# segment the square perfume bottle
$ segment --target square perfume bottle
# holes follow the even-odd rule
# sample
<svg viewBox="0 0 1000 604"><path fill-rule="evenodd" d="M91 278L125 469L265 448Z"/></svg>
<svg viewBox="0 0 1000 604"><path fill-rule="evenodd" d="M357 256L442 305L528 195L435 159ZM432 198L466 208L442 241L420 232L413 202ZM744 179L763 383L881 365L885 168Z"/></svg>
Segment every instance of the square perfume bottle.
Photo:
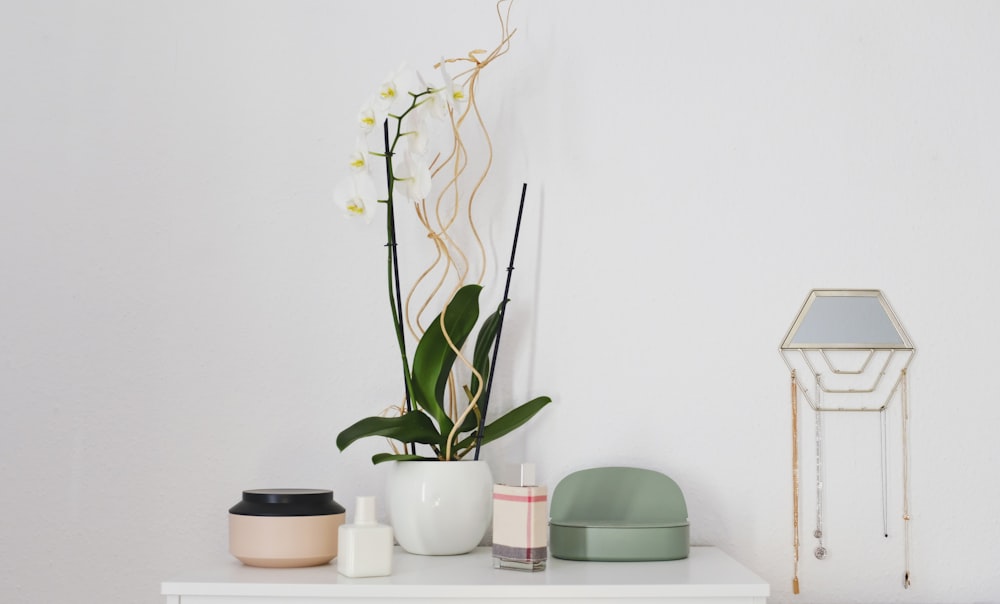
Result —
<svg viewBox="0 0 1000 604"><path fill-rule="evenodd" d="M533 464L521 464L519 475L511 484L495 484L493 494L493 542L492 551L494 568L530 571L545 570L548 551L548 501L547 488L536 484Z"/></svg>

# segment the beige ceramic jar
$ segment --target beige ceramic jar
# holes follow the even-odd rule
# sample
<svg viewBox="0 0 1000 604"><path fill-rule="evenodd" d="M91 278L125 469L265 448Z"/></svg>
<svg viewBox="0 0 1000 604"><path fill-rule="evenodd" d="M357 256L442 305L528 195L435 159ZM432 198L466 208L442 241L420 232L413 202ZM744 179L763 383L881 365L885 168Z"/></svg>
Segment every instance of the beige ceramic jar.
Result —
<svg viewBox="0 0 1000 604"><path fill-rule="evenodd" d="M231 554L245 564L260 567L301 567L325 564L337 556L338 528L345 522L345 509L333 500L333 491L306 489L263 489L243 491L243 499L229 510L229 548Z"/></svg>

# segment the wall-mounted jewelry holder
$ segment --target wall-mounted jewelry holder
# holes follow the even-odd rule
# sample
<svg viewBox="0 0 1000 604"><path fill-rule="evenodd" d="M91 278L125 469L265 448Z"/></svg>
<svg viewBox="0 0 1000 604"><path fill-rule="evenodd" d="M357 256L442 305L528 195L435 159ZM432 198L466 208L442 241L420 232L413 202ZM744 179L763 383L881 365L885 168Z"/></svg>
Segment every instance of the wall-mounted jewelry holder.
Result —
<svg viewBox="0 0 1000 604"><path fill-rule="evenodd" d="M813 552L816 558L822 560L830 554L824 543L823 522L823 415L828 412L867 412L877 416L880 420L882 449L883 530L888 538L887 489L887 441L886 408L899 394L902 418L904 571L903 586L909 588L909 534L907 370L916 350L880 290L860 289L817 289L811 291L781 344L780 351L791 373L794 559L793 593L799 593L798 572L799 552L799 443L798 396L800 392L815 413L815 434L816 526L813 535L817 542Z"/></svg>

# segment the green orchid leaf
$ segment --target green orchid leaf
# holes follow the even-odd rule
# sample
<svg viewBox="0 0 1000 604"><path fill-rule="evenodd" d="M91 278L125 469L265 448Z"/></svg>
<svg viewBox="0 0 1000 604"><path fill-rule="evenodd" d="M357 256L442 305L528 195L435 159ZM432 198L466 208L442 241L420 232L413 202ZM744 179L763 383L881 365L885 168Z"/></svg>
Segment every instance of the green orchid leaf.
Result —
<svg viewBox="0 0 1000 604"><path fill-rule="evenodd" d="M497 310L485 319L479 333L474 350L473 365L475 369L485 382L476 402L481 410L485 401L486 389L489 380L490 362L490 355L497 336L500 323L500 316L503 306L502 302ZM480 413L476 412L467 415L460 428L461 433L478 429ZM479 378L473 372L470 385L467 389L467 393L471 401L480 383Z"/></svg>
<svg viewBox="0 0 1000 604"><path fill-rule="evenodd" d="M481 445L494 441L518 428L527 422L551 401L551 397L541 396L515 408L486 426L484 430ZM470 446L475 443L476 434L474 433L457 444L457 448L462 449Z"/></svg>
<svg viewBox="0 0 1000 604"><path fill-rule="evenodd" d="M444 313L444 330L442 330L440 313L431 323L419 341L412 364L413 400L436 420L440 431L439 442L441 446L454 425L443 407L444 393L449 375L457 355L445 339L445 331L457 348L461 348L478 320L479 312L478 297L482 287L477 284L470 284L459 289L447 305Z"/></svg>
<svg viewBox="0 0 1000 604"><path fill-rule="evenodd" d="M373 464L377 464L389 461L437 461L437 458L426 457L410 454L401 454L380 453L373 455L372 460Z"/></svg>
<svg viewBox="0 0 1000 604"><path fill-rule="evenodd" d="M482 375L483 379L488 383L490 367L490 356L495 343L500 324L500 316L505 303L501 303L495 311L484 321L477 338L473 359L473 364L477 372ZM475 393L479 385L479 380L473 374L470 386L471 392Z"/></svg>
<svg viewBox="0 0 1000 604"><path fill-rule="evenodd" d="M387 417L375 416L362 419L344 430L337 436L336 443L341 451L358 439L371 436L382 436L406 443L416 442L426 444L437 444L441 440L441 436L429 416L419 411L415 411L396 417Z"/></svg>

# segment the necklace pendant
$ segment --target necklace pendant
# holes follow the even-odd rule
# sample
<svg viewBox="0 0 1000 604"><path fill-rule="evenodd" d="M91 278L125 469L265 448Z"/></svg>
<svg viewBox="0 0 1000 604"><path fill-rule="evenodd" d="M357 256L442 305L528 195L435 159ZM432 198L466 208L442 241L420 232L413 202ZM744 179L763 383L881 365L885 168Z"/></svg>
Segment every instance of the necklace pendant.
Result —
<svg viewBox="0 0 1000 604"><path fill-rule="evenodd" d="M828 554L827 549L823 546L819 546L815 548L814 553L815 557L819 560L823 560Z"/></svg>

